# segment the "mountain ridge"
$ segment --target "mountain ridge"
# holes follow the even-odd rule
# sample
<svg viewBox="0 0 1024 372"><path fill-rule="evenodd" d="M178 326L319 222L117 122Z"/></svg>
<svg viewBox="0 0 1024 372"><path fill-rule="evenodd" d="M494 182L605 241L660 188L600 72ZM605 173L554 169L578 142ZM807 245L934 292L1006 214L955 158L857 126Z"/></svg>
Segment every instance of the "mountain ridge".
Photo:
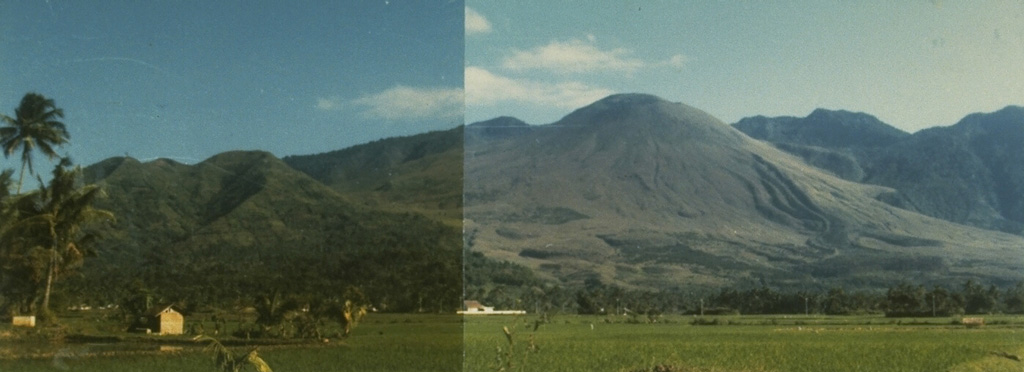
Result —
<svg viewBox="0 0 1024 372"><path fill-rule="evenodd" d="M466 229L472 248L490 257L520 263L557 280L574 282L589 277L630 287L662 287L691 282L719 283L765 275L780 281L825 283L829 275L800 279L798 272L826 273L865 256L875 261L916 255L935 256L937 251L957 252L937 266L914 274L935 279L945 271L971 273L964 256L986 256L983 260L1001 266L991 257L1017 249L1007 242L1017 239L955 225L923 216L880 202L897 193L894 189L844 181L747 135L699 110L648 95L614 95L574 111L555 123L535 127L530 133L497 141L466 143ZM854 279L866 283L889 279L903 274L862 266ZM1011 265L998 270L1002 278L1013 277ZM660 279L639 274L650 271L665 273ZM995 244L989 250L978 244L978 239Z"/></svg>
<svg viewBox="0 0 1024 372"><path fill-rule="evenodd" d="M878 288L899 280L942 284L974 277L1002 285L1019 279L1022 268L1011 257L1019 256L1020 237L964 227L911 212L920 207L900 189L838 179L830 169L808 165L806 156L778 150L787 146L754 139L701 110L648 95L612 95L548 125L532 125L510 117L411 136L386 139L323 154L278 158L266 152L227 152L189 166L165 158L142 163L130 158L109 158L83 170L88 182L101 182L111 197L101 207L114 208L122 224L102 251L106 261L140 268L132 274L153 281L171 281L207 270L218 271L217 281L250 280L269 285L245 272L254 268L303 272L304 280L317 281L311 273L326 272L328 262L356 262L347 252L387 262L399 245L452 253L419 260L440 266L457 264L461 240L470 254L522 265L548 280L573 286L594 279L628 288L657 289L763 282L810 287ZM828 158L862 164L853 151L808 145L789 145ZM120 266L104 264L95 270L115 278ZM385 247L377 257L358 247ZM341 271L376 276L373 272L348 268ZM969 124L974 132L982 133L987 125ZM276 265L308 263L313 269ZM981 114L964 121L970 124L987 117ZM992 146L995 155L1011 150ZM395 296L397 288L377 290Z"/></svg>
<svg viewBox="0 0 1024 372"><path fill-rule="evenodd" d="M887 186L898 190L894 204L935 217L983 228L1019 234L1024 233L1024 202L1020 196L1024 193L1024 159L1024 107L1008 106L995 112L969 114L952 126L930 128L878 142L877 146L870 147L831 143L822 139L820 133L801 132L801 128L816 124L813 113L805 118L780 117L772 118L758 117L743 119L733 126L756 138L767 141L781 149L801 157L809 163L850 180ZM844 136L855 138L860 135L871 137L877 130L861 127ZM858 121L851 113L836 112L835 121ZM773 131L764 130L769 127L777 129Z"/></svg>
<svg viewBox="0 0 1024 372"><path fill-rule="evenodd" d="M159 159L144 163L128 158L111 158L83 169L84 181L102 186L109 198L97 202L97 207L112 211L119 220L98 246L99 256L84 268L86 280L78 284L92 293L98 288L109 296L117 296L131 280L140 281L163 297L194 305L224 302L245 293L256 294L276 290L302 295L333 296L347 285L362 287L378 307L411 311L424 308L439 309L457 308L458 298L447 287L458 287L461 282L457 263L461 252L460 229L414 213L377 210L363 205L291 167L266 151L233 151L216 155L192 166ZM424 294L411 293L407 288L419 279L434 284L417 286ZM434 296L428 307L418 296ZM397 262L405 262L401 268L394 268Z"/></svg>
<svg viewBox="0 0 1024 372"><path fill-rule="evenodd" d="M340 193L352 196L367 205L376 208L404 211L410 209L440 219L453 226L461 225L462 187L462 168L464 127L460 126L449 130L427 132L419 135L384 139L321 154L294 156L289 156L282 159L288 166L300 171Z"/></svg>

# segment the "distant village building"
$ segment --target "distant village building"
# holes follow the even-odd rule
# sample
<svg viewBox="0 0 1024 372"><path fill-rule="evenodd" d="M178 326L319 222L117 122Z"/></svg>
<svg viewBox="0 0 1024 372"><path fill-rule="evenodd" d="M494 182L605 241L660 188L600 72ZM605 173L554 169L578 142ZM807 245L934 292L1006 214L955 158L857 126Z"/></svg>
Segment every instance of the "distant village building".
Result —
<svg viewBox="0 0 1024 372"><path fill-rule="evenodd" d="M968 328L979 328L985 326L984 318L978 317L966 317L961 319L963 320L960 322Z"/></svg>
<svg viewBox="0 0 1024 372"><path fill-rule="evenodd" d="M464 303L464 310L456 312L459 314L466 315L522 315L527 313L522 310L495 310L494 307L485 306L479 302L474 300L466 300Z"/></svg>
<svg viewBox="0 0 1024 372"><path fill-rule="evenodd" d="M12 320L12 326L29 327L35 327L36 323L36 316L14 316Z"/></svg>
<svg viewBox="0 0 1024 372"><path fill-rule="evenodd" d="M143 317L135 328L149 333L164 335L176 335L183 334L184 328L184 317L181 313L174 309L172 305L167 305L154 308Z"/></svg>

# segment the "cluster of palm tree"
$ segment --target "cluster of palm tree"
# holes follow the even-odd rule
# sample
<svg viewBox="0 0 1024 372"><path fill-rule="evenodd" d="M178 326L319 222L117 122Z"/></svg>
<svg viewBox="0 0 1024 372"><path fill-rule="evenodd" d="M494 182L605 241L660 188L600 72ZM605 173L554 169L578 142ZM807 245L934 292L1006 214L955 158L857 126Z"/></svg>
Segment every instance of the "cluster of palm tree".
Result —
<svg viewBox="0 0 1024 372"><path fill-rule="evenodd" d="M241 330L235 335L249 337L265 337L288 338L294 336L303 338L324 339L325 320L334 320L341 328L340 337L348 337L369 310L369 300L363 292L354 286L348 286L341 297L326 297L284 296L276 290L272 295L260 295L255 298L254 307L257 317L254 323L260 327L255 330Z"/></svg>
<svg viewBox="0 0 1024 372"><path fill-rule="evenodd" d="M61 157L53 170L52 177L47 184L39 177L40 188L26 193L21 192L26 168L30 174L35 174L32 163L33 155L37 151L51 160L58 158L56 149L68 142L69 136L65 124L58 120L63 118L63 110L57 108L53 100L36 93L29 93L24 96L13 117L1 115L4 126L0 128L0 144L6 157L20 151L22 164L15 194L10 192L13 182L13 170L0 171L0 309L6 314L34 314L46 320L51 317L50 300L54 285L74 272L92 252L90 248L98 236L89 227L94 224L113 220L112 213L92 207L93 201L102 195L102 190L94 185L81 185L81 167L73 167L68 157Z"/></svg>

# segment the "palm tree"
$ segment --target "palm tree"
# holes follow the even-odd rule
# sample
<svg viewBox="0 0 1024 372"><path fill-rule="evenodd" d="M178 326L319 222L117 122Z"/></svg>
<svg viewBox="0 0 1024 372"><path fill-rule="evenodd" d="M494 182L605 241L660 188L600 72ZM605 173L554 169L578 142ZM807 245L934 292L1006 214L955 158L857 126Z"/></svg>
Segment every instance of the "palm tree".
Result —
<svg viewBox="0 0 1024 372"><path fill-rule="evenodd" d="M20 198L16 206L17 221L5 232L21 238L20 242L37 252L45 252L46 259L38 263L42 266L35 270L44 272L45 282L41 311L47 315L49 311L49 301L53 283L68 274L82 264L85 256L91 253L90 246L99 237L83 227L102 221L111 221L115 218L111 212L92 207L93 201L102 195L102 190L96 185L77 186L78 177L81 172L80 168L67 169L72 165L69 159L63 157L55 169L50 184L33 193Z"/></svg>
<svg viewBox="0 0 1024 372"><path fill-rule="evenodd" d="M67 143L69 139L69 134L64 124L57 119L63 119L63 110L56 107L54 101L36 93L27 93L22 99L20 105L16 108L14 119L3 114L2 119L6 126L0 128L0 144L3 148L5 157L8 157L20 148L22 165L16 193L20 193L25 170L27 166L30 174L34 173L32 163L32 152L37 149L51 160L58 156L54 148Z"/></svg>
<svg viewBox="0 0 1024 372"><path fill-rule="evenodd" d="M199 335L192 339L198 342L208 341L210 343L205 350L213 352L216 356L216 362L218 367L225 372L240 372L245 365L250 365L260 372L272 372L270 367L258 354L256 349L254 348L244 355L237 356L217 340L209 336Z"/></svg>
<svg viewBox="0 0 1024 372"><path fill-rule="evenodd" d="M10 192L10 188L12 184L13 170L9 169L5 169L2 171L0 171L0 202L6 201L9 196L11 196Z"/></svg>
<svg viewBox="0 0 1024 372"><path fill-rule="evenodd" d="M254 305L257 315L256 323L261 326L262 336L265 337L269 334L273 327L281 326L287 318L300 308L299 303L293 299L289 300L284 300L278 291L269 296L265 295L257 296ZM283 335L283 326L281 329Z"/></svg>

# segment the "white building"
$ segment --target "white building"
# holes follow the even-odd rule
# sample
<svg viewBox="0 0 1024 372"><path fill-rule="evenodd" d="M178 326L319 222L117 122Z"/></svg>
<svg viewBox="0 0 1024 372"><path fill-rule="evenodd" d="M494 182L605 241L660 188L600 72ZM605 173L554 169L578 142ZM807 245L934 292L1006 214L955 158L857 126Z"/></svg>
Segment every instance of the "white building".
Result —
<svg viewBox="0 0 1024 372"><path fill-rule="evenodd" d="M464 315L523 315L527 313L522 310L495 310L494 307L485 306L479 302L474 300L466 300L464 303L464 310L456 312L459 314Z"/></svg>

